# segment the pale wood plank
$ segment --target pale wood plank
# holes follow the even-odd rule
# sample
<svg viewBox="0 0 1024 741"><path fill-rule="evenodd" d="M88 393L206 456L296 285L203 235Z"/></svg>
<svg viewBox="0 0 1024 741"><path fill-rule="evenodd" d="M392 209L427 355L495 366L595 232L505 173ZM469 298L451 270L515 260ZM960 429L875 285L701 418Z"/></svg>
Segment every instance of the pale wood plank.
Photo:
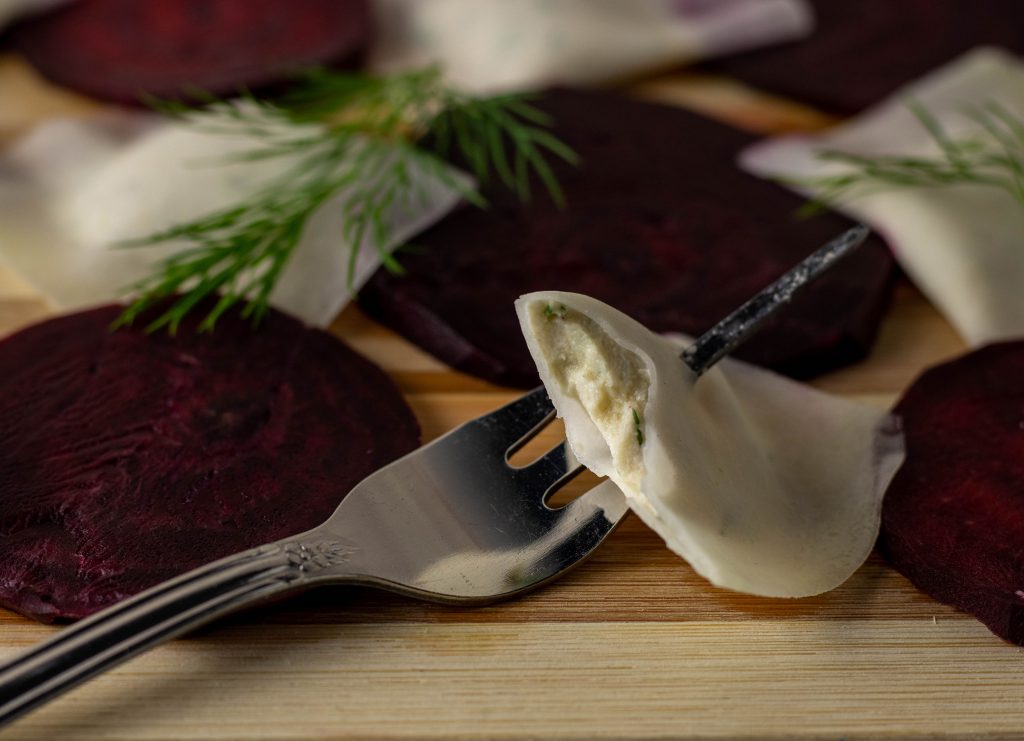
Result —
<svg viewBox="0 0 1024 741"><path fill-rule="evenodd" d="M971 620L839 620L805 621L752 619L744 622L448 624L424 627L413 624L361 624L314 626L239 626L164 647L46 707L9 731L9 739L342 738L647 738L670 737L706 738L839 737L850 739L964 735L1016 738L1024 721L1024 673L1019 671L1021 652L1004 646ZM37 639L39 629L16 630L6 652Z"/></svg>
<svg viewBox="0 0 1024 741"><path fill-rule="evenodd" d="M0 55L0 143L11 140L49 118L87 116L103 110L103 106L85 97L48 83L23 60L12 55Z"/></svg>
<svg viewBox="0 0 1024 741"><path fill-rule="evenodd" d="M689 109L758 134L782 134L820 129L837 123L838 119L803 105L756 90L740 82L717 76L682 71L669 73L630 86L628 92L642 98Z"/></svg>
<svg viewBox="0 0 1024 741"><path fill-rule="evenodd" d="M14 296L0 296L0 338L51 315L52 310L43 299L31 296L24 297Z"/></svg>

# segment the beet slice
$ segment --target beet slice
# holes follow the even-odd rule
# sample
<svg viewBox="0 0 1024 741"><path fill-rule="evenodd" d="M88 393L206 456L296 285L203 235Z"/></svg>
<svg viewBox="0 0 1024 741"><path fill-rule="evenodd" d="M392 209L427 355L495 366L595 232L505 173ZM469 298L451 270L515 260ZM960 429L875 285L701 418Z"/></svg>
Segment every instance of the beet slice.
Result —
<svg viewBox="0 0 1024 741"><path fill-rule="evenodd" d="M1024 645L1024 342L1016 341L991 345L926 371L905 394L895 409L903 418L908 456L885 496L879 547L887 559L919 589L935 598L974 615L1001 638Z"/></svg>
<svg viewBox="0 0 1024 741"><path fill-rule="evenodd" d="M367 0L135 0L79 0L19 24L10 31L11 42L46 78L96 98L126 103L137 102L142 94L170 100L199 89L217 95L229 95L243 88L258 89L279 83L302 67L339 64L352 60L370 39L371 17Z"/></svg>
<svg viewBox="0 0 1024 741"><path fill-rule="evenodd" d="M223 556L310 529L329 517L348 490L372 471L419 445L419 428L413 415L385 373L333 337L272 311L256 331L236 314L222 317L214 333L195 334L190 324L175 336L132 329L110 332L109 327L123 307L110 306L46 321L0 341L0 605L43 621L80 618L163 580Z"/></svg>
<svg viewBox="0 0 1024 741"><path fill-rule="evenodd" d="M803 40L743 53L707 64L705 69L742 80L753 86L836 113L847 114L858 112L939 66L980 45L1000 46L1018 53L1024 52L1024 5L1015 0L810 0L816 19L814 34Z"/></svg>
<svg viewBox="0 0 1024 741"><path fill-rule="evenodd" d="M489 188L489 210L463 209L414 239L418 250L398 257L408 274L399 277L380 270L360 293L360 304L367 312L455 368L498 383L526 387L538 383L535 366L522 339L512 301L526 292L558 289L588 294L623 311L657 331L700 334L824 242L851 226L851 221L832 212L801 223L794 216L802 200L778 186L743 173L733 164L737 153L755 137L692 113L606 93L557 90L540 97L535 104L555 118L557 134L583 156L580 168L554 163L569 205L561 210L541 194L524 206L502 188ZM872 343L889 297L893 261L884 244L876 238L821 279L737 352L738 357L803 378L860 359Z"/></svg>

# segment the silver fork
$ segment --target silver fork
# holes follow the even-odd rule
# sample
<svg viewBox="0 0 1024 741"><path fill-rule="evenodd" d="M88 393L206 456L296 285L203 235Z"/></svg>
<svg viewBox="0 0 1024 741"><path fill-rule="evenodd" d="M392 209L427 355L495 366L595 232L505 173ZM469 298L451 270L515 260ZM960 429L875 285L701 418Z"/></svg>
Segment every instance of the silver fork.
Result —
<svg viewBox="0 0 1024 741"><path fill-rule="evenodd" d="M555 411L542 387L492 412L469 422L370 475L350 491L327 522L305 533L224 558L154 587L59 632L52 638L0 668L0 726L96 675L160 643L233 611L320 585L341 583L369 585L432 601L479 604L512 597L552 581L586 558L609 534L628 511L623 495L611 482L600 483L561 509L547 506L550 497L582 469L564 441L524 467L512 466L508 459L552 420ZM859 226L830 242L701 337L684 354L683 360L699 375L750 333L754 326L791 298L797 289L862 242L868 231Z"/></svg>
<svg viewBox="0 0 1024 741"><path fill-rule="evenodd" d="M587 556L611 531L628 509L617 487L605 481L559 510L548 507L544 501L581 469L566 443L561 443L525 467L511 467L507 459L551 420L555 413L542 387L490 413L470 422L370 475L351 490L327 522L305 533L224 558L156 586L65 629L0 670L0 724L11 720L87 679L155 645L240 608L319 585L341 583L370 585L425 599L444 602L481 603L511 597L553 579Z"/></svg>

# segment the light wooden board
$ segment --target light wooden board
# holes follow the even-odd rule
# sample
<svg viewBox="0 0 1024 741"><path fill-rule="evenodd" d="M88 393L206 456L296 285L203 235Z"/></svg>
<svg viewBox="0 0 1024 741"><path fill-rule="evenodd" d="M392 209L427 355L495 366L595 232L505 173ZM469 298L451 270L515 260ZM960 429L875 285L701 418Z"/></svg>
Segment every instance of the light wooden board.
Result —
<svg viewBox="0 0 1024 741"><path fill-rule="evenodd" d="M4 738L141 739L430 738L884 738L962 736L1018 739L1024 726L1024 655L992 636L979 623L922 595L875 557L846 584L825 596L796 601L758 599L711 588L633 517L620 528L588 563L549 588L510 603L473 610L424 604L364 589L328 589L232 619L199 635L155 650L27 717L4 733ZM515 393L454 372L350 308L332 326L333 331L388 370L411 402L428 439L513 397ZM866 362L815 381L820 388L886 406L925 368L964 349L950 328L911 286L901 284L875 350ZM755 130L782 131L823 126L830 121L812 111L758 95L728 81L672 74L641 84L636 93L692 107ZM12 331L52 311L26 285L0 272L0 335ZM53 92L34 88L24 67L0 61L0 100L11 76L45 101L45 112L21 111L25 124L62 109L80 115L92 111L77 98L57 104ZM0 610L0 659L50 635L53 630Z"/></svg>

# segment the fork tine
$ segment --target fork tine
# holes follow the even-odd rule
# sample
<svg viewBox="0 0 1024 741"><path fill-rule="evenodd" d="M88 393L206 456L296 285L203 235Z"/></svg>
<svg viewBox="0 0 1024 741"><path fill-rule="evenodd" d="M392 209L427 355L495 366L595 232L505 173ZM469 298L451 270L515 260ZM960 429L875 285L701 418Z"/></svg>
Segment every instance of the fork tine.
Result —
<svg viewBox="0 0 1024 741"><path fill-rule="evenodd" d="M629 508L626 497L614 482L606 479L591 488L568 504L565 509L572 513L574 509L588 508L598 508L604 511L607 518L611 521L618 522L627 512Z"/></svg>
<svg viewBox="0 0 1024 741"><path fill-rule="evenodd" d="M566 482L582 470L583 466L578 462L567 441L562 441L533 462L522 468L513 468L513 474L517 485L540 495L544 494L556 484L562 481Z"/></svg>
<svg viewBox="0 0 1024 741"><path fill-rule="evenodd" d="M507 455L511 455L530 440L545 423L554 417L554 409L543 386L542 386L486 415L477 419L472 423L475 427L484 428L492 439L498 443L508 446Z"/></svg>

